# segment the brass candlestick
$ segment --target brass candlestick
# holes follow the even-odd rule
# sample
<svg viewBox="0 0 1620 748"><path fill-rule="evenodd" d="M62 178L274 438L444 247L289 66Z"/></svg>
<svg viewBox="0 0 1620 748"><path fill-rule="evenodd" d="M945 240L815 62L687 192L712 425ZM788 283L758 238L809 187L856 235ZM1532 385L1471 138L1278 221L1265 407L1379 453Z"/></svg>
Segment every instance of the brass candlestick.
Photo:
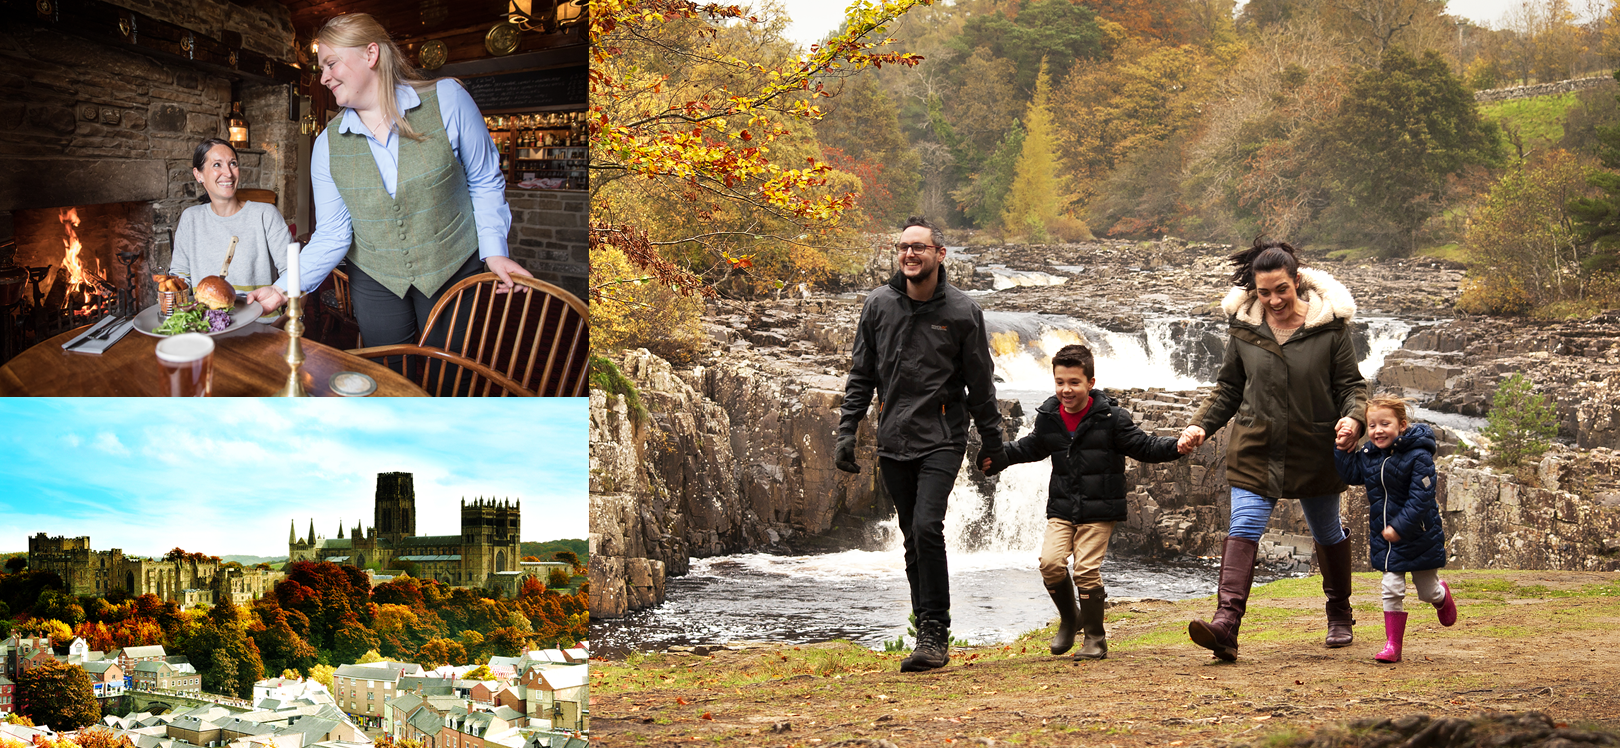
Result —
<svg viewBox="0 0 1620 748"><path fill-rule="evenodd" d="M301 303L302 293L288 296L286 313L290 317L284 329L289 337L288 351L285 359L289 365L290 371L286 386L277 392L275 396L286 397L303 397L308 396L300 383L299 372L300 366L304 359L300 342L304 327L301 320Z"/></svg>

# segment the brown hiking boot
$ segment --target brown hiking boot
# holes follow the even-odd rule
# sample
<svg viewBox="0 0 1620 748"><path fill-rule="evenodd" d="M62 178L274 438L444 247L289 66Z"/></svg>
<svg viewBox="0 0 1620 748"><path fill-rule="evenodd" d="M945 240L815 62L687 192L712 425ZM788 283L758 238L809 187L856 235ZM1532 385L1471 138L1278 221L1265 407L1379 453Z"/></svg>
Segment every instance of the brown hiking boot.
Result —
<svg viewBox="0 0 1620 748"><path fill-rule="evenodd" d="M1055 586L1048 586L1047 589L1059 612L1060 622L1056 634L1049 645L1052 655L1061 655L1072 648L1080 612L1076 607L1074 585L1066 578Z"/></svg>
<svg viewBox="0 0 1620 748"><path fill-rule="evenodd" d="M1077 660L1083 659L1094 660L1106 659L1107 653L1107 645L1104 624L1105 590L1099 587L1079 591L1079 624L1084 634L1082 649L1073 657Z"/></svg>
<svg viewBox="0 0 1620 748"><path fill-rule="evenodd" d="M1352 626L1355 622L1349 598L1351 593L1350 540L1347 536L1337 544L1325 546L1319 543L1314 547L1323 577L1322 587L1327 599L1325 607L1328 624L1328 632L1325 643L1328 648L1341 648L1353 644Z"/></svg>
<svg viewBox="0 0 1620 748"><path fill-rule="evenodd" d="M1238 652L1237 635L1252 583L1258 545L1256 541L1228 536L1224 543L1217 595L1218 609L1210 621L1195 620L1189 623L1188 632L1191 639L1199 646L1212 650L1217 658L1227 661L1235 661Z"/></svg>

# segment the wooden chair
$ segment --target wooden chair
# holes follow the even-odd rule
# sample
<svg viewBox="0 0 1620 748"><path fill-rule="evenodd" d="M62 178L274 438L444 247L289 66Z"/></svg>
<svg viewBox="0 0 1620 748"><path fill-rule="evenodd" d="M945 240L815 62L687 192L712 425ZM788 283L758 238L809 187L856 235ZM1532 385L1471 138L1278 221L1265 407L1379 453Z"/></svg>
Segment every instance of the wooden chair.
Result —
<svg viewBox="0 0 1620 748"><path fill-rule="evenodd" d="M254 188L239 188L236 194L244 200L271 204L273 206L278 204L278 197L276 192L268 189Z"/></svg>
<svg viewBox="0 0 1620 748"><path fill-rule="evenodd" d="M418 343L359 348L349 353L379 361L413 379L435 396L450 394L537 396L583 396L587 385L589 334L588 311L585 303L557 286L525 276L513 276L513 283L524 288L505 294L494 293L499 277L486 272L455 283L434 307ZM443 348L425 345L428 340L443 335Z"/></svg>

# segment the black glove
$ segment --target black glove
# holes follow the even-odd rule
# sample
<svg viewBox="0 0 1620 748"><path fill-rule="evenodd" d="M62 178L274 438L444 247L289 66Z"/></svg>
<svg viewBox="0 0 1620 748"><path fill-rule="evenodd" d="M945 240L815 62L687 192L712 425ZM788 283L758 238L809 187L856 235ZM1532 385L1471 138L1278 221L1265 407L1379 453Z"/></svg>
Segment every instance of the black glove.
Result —
<svg viewBox="0 0 1620 748"><path fill-rule="evenodd" d="M974 459L974 465L981 468L987 458L990 462L990 466L983 468L983 473L987 476L993 476L1007 468L1010 464L1008 455L1002 444L998 441L994 444L981 447Z"/></svg>
<svg viewBox="0 0 1620 748"><path fill-rule="evenodd" d="M851 473L861 473L861 466L855 462L855 450L856 436L852 434L843 434L837 438L835 453L835 465L840 470Z"/></svg>

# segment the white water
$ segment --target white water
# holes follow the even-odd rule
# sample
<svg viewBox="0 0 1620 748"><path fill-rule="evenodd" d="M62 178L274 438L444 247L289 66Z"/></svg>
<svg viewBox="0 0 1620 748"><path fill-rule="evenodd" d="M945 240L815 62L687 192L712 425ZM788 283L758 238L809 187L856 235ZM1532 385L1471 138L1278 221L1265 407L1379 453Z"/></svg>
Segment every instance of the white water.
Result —
<svg viewBox="0 0 1620 748"><path fill-rule="evenodd" d="M1083 344L1092 349L1099 387L1106 389L1142 388L1193 389L1210 382L1177 373L1173 358L1177 346L1172 337L1172 325L1179 320L1168 318L1145 319L1143 333L1119 333L1065 316L1014 312L985 312L986 325L991 335L999 392L1005 390L1020 397L1030 411L1052 390L1051 356L1067 344ZM1046 393L1030 403L1024 393Z"/></svg>
<svg viewBox="0 0 1620 748"><path fill-rule="evenodd" d="M992 288L997 291L1022 286L1048 286L1061 285L1067 282L1068 278L1038 271L1024 271L1011 269L997 265L977 267L975 271L987 273L992 276Z"/></svg>

